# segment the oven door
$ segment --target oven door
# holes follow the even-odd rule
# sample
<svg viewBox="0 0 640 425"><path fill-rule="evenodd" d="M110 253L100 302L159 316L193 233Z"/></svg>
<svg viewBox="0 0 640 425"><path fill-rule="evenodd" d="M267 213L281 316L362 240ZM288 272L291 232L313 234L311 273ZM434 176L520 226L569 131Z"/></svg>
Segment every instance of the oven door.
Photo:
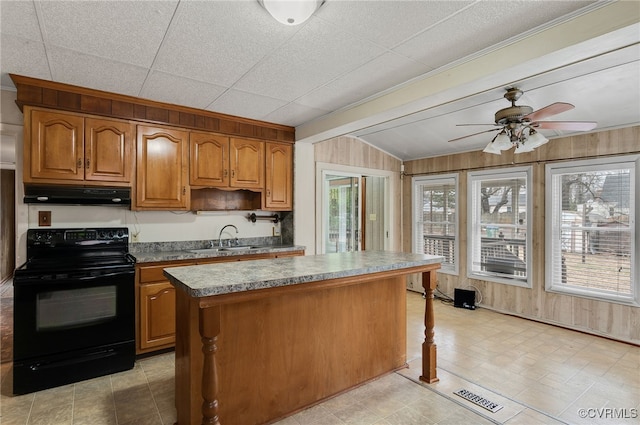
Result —
<svg viewBox="0 0 640 425"><path fill-rule="evenodd" d="M135 319L134 268L127 268L106 273L98 271L78 277L23 279L18 276L14 279L14 360L23 360L135 340Z"/></svg>

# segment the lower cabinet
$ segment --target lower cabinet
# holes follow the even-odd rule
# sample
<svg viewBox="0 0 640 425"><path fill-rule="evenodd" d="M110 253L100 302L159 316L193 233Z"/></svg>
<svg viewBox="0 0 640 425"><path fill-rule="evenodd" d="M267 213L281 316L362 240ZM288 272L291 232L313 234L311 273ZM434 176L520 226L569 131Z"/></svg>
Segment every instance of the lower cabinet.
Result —
<svg viewBox="0 0 640 425"><path fill-rule="evenodd" d="M137 282L137 299L136 354L142 354L161 349L174 347L175 342L175 288L166 278L163 273L163 269L171 267L195 265L195 262L167 262L146 266L138 265Z"/></svg>
<svg viewBox="0 0 640 425"><path fill-rule="evenodd" d="M140 315L141 319L140 326L140 350L169 346L175 344L175 288L168 282L158 282L141 285L139 290L140 294Z"/></svg>
<svg viewBox="0 0 640 425"><path fill-rule="evenodd" d="M260 254L254 254L226 257L203 258L197 260L164 262L137 266L136 291L137 300L136 347L136 354L144 354L163 349L172 348L175 344L175 288L166 278L163 273L164 268L221 262L241 261L270 258L277 258L304 255L304 251L291 251L287 252Z"/></svg>

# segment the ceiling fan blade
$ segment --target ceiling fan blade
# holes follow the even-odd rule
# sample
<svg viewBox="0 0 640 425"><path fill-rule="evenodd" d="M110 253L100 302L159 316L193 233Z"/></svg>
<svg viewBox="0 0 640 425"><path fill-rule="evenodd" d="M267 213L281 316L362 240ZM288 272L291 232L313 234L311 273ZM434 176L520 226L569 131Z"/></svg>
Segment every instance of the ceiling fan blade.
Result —
<svg viewBox="0 0 640 425"><path fill-rule="evenodd" d="M524 120L535 121L554 115L573 109L575 106L571 104L567 103L560 102L556 102L533 112L523 117Z"/></svg>
<svg viewBox="0 0 640 425"><path fill-rule="evenodd" d="M470 137L480 134L487 133L489 132L502 130L502 127L494 129L493 129L471 134L457 138L449 140L448 142L452 142L464 139Z"/></svg>
<svg viewBox="0 0 640 425"><path fill-rule="evenodd" d="M542 121L533 123L533 127L541 129L567 130L580 131L588 131L593 129L597 126L597 122L591 122L583 121L585 122L575 121Z"/></svg>
<svg viewBox="0 0 640 425"><path fill-rule="evenodd" d="M498 125L494 123L489 124L487 123L478 123L476 124L456 124L456 126L496 126L496 127L500 125Z"/></svg>

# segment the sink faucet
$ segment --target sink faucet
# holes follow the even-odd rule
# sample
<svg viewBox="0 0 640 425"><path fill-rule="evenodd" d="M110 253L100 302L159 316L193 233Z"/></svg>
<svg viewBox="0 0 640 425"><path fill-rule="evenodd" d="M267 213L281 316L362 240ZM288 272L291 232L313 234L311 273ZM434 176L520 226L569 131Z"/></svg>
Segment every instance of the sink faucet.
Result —
<svg viewBox="0 0 640 425"><path fill-rule="evenodd" d="M224 226L223 227L219 234L219 246L221 247L223 246L221 237L224 230L228 227L233 227L235 230L237 235L237 233L239 233L237 228L235 225L229 224Z"/></svg>

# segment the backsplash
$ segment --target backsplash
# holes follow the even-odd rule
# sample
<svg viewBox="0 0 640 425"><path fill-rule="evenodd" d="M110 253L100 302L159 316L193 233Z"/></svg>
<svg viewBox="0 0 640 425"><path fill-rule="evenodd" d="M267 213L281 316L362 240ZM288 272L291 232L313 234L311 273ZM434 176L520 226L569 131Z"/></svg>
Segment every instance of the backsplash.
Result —
<svg viewBox="0 0 640 425"><path fill-rule="evenodd" d="M153 242L145 242L129 243L129 250L131 254L142 253L167 252L208 248L212 247L211 242L215 248L220 245L218 239L209 240L181 241ZM282 242L281 237L275 237L238 238L238 245L272 246L287 245L291 245ZM224 243L229 238L223 238Z"/></svg>
<svg viewBox="0 0 640 425"><path fill-rule="evenodd" d="M214 239L179 241L138 242L129 242L129 251L134 254L137 253L148 253L168 251L182 251L194 249L210 248L212 242L214 247L219 245L219 239ZM280 236L266 236L238 238L238 245L244 245L267 246L293 245L294 241L293 232L293 212L279 212L281 218L280 225ZM223 238L224 243L230 238Z"/></svg>

